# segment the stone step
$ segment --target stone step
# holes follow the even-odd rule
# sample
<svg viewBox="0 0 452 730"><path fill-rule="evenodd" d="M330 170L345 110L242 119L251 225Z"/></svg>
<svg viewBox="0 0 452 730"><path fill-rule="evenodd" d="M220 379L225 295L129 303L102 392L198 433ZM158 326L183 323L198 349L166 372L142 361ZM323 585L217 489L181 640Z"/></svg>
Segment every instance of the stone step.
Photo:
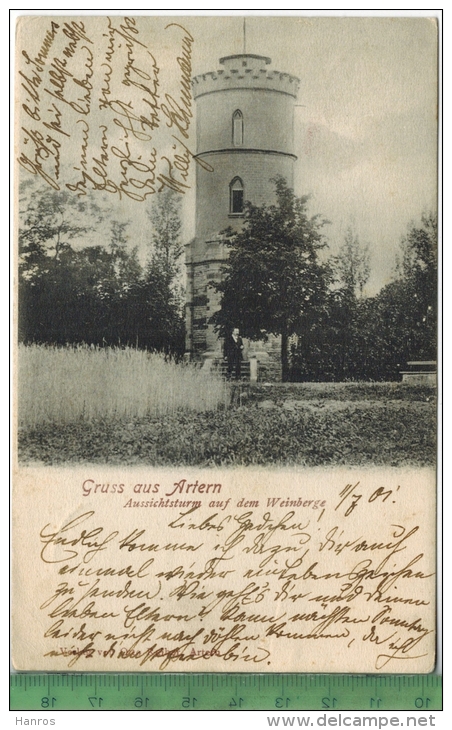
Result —
<svg viewBox="0 0 452 730"><path fill-rule="evenodd" d="M270 360L259 361L254 358L247 360L243 360L241 364L241 376L240 380L254 382L279 382L281 379L281 367L280 363ZM207 371L219 374L222 378L228 378L228 367L226 359L216 358L208 358L204 361L203 368Z"/></svg>
<svg viewBox="0 0 452 730"><path fill-rule="evenodd" d="M220 360L214 361L214 369L221 374L221 376L226 378L228 375L228 368L227 359ZM249 360L243 360L241 364L241 380L250 380L251 367Z"/></svg>

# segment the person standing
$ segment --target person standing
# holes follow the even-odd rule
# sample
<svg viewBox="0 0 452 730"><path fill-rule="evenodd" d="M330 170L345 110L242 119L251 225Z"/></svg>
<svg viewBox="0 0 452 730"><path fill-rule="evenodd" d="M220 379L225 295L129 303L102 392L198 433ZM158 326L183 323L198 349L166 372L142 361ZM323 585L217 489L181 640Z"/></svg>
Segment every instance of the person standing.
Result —
<svg viewBox="0 0 452 730"><path fill-rule="evenodd" d="M234 377L239 380L241 376L241 365L243 357L243 347L244 349L243 341L240 335L238 328L234 328L231 333L225 339L224 352L225 350L225 356L227 360L227 378L230 379Z"/></svg>

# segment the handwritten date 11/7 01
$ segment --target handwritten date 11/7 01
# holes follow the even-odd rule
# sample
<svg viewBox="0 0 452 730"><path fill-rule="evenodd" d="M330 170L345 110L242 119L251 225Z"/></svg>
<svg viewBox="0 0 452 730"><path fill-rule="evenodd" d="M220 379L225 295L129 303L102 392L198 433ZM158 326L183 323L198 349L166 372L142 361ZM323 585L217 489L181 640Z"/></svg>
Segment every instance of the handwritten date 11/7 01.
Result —
<svg viewBox="0 0 452 730"><path fill-rule="evenodd" d="M360 482L358 482L354 485L348 484L340 491L339 495L341 498L335 508L336 512L343 504L345 511L344 516L348 517L353 511L364 497L363 503L366 504L386 502L391 496L394 497L396 493L400 488L400 484L395 490L387 489L383 487L379 487L366 499L366 495L363 495L364 489L360 486ZM396 503L394 499L391 499L392 503Z"/></svg>

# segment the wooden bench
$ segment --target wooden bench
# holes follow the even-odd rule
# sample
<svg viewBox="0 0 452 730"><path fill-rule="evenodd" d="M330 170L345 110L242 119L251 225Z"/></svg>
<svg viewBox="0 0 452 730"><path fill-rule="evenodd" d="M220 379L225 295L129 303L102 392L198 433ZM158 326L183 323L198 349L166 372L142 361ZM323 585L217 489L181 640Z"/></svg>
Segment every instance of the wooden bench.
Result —
<svg viewBox="0 0 452 730"><path fill-rule="evenodd" d="M436 365L437 365L436 361L408 361L407 364L408 369L400 372L402 376L402 382L422 384L436 385L437 373Z"/></svg>

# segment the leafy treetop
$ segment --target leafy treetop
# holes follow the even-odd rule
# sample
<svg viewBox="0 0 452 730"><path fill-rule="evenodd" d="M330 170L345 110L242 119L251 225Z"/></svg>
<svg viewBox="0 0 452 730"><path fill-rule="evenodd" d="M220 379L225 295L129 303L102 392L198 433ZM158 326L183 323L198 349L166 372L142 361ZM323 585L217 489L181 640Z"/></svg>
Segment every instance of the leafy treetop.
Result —
<svg viewBox="0 0 452 730"><path fill-rule="evenodd" d="M244 224L239 233L228 229L225 233L225 239L230 251L222 282L212 285L222 294L221 309L213 319L222 335L233 326L239 326L244 336L254 340L265 339L269 334L282 335L281 352L284 379L287 368L287 345L289 336L303 332L304 317L312 308L321 306L328 286L327 268L319 260L319 251L327 245L321 231L327 221L319 215L310 217L307 212L308 196L297 197L281 176L273 180L275 186L276 204L265 206L245 205Z"/></svg>

